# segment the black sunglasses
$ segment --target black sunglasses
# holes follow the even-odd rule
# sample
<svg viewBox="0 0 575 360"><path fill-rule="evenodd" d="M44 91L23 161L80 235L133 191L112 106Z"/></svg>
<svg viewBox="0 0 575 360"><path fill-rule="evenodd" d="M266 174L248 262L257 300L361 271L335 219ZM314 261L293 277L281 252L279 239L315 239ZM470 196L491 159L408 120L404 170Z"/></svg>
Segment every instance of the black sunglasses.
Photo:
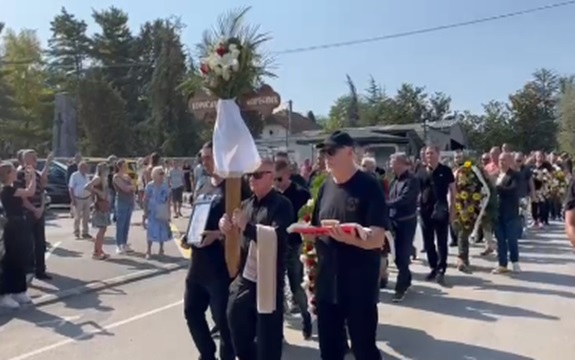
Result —
<svg viewBox="0 0 575 360"><path fill-rule="evenodd" d="M257 180L261 179L264 175L269 174L272 172L270 171L261 171L257 172L249 173L246 175L249 177L255 178L253 179Z"/></svg>

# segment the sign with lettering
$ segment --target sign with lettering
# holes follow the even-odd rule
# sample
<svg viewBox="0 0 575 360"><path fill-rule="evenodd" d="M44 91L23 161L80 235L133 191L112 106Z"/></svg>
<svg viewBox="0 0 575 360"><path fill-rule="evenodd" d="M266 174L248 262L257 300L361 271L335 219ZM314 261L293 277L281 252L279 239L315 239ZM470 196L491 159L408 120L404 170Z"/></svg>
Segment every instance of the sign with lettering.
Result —
<svg viewBox="0 0 575 360"><path fill-rule="evenodd" d="M238 99L238 104L241 110L246 111L255 111L259 113L263 116L267 116L272 114L273 110L281 104L281 98L279 94L273 90L272 86L264 85L255 91L247 94ZM211 117L215 118L216 112L216 107L218 99L202 90L197 93L194 97L190 98L188 105L190 111L199 119L205 119Z"/></svg>

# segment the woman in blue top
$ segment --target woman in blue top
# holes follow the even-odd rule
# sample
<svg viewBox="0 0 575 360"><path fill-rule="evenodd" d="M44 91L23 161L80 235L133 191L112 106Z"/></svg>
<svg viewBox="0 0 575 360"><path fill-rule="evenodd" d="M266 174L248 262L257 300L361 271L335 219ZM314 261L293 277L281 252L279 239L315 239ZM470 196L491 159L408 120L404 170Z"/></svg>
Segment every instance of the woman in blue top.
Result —
<svg viewBox="0 0 575 360"><path fill-rule="evenodd" d="M151 174L152 181L146 186L144 196L144 210L143 225L147 230L147 246L146 259L151 256L152 243L159 243L159 255L163 255L164 251L163 244L172 238L172 234L170 228L170 219L171 215L170 208L170 192L169 187L164 180L165 172L161 166L157 166L152 169Z"/></svg>

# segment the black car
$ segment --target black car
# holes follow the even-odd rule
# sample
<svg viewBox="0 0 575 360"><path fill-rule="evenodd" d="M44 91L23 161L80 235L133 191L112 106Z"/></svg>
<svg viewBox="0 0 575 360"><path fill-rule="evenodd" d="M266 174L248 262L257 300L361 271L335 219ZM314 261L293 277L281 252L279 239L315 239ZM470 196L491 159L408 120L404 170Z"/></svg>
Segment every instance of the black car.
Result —
<svg viewBox="0 0 575 360"><path fill-rule="evenodd" d="M69 194L67 174L67 165L58 161L52 161L48 170L48 179L46 187L46 193L50 200L50 205L69 205L71 200ZM37 163L37 170L42 171L45 164L45 159L39 159Z"/></svg>

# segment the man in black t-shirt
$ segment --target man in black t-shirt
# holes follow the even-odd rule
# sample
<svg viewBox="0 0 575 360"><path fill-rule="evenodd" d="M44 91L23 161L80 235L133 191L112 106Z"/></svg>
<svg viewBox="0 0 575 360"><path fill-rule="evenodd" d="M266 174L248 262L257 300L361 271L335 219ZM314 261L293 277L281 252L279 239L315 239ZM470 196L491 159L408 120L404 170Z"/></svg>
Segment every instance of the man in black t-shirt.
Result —
<svg viewBox="0 0 575 360"><path fill-rule="evenodd" d="M454 213L451 208L454 204L455 193L454 178L452 170L449 167L439 163L439 148L436 146L428 146L425 153L426 159L426 168L422 170L417 174L420 180L421 189L420 204L420 212L424 246L427 254L428 263L431 270L425 279L429 281L436 280L440 283L443 283L445 272L447 268L448 246L448 231L451 215ZM448 203L448 194L452 199Z"/></svg>
<svg viewBox="0 0 575 360"><path fill-rule="evenodd" d="M202 184L196 193L196 200L211 200L211 208L207 219L204 236L201 246L194 246L191 255L191 261L186 279L184 301L184 312L189 330L202 359L215 359L216 347L207 324L205 313L209 306L216 326L220 333L220 343L219 360L230 360L235 359L226 313L228 301L229 285L231 281L225 261L224 247L221 241L223 236L218 229L219 220L225 212L225 180L215 175L212 148L212 143L208 142L201 149L201 161L210 178ZM249 191L243 190L242 198L248 198ZM182 245L187 246L187 240L184 236Z"/></svg>
<svg viewBox="0 0 575 360"><path fill-rule="evenodd" d="M302 330L303 336L306 340L312 337L312 326L311 317L308 311L308 299L302 287L303 275L303 265L300 259L302 243L301 235L294 233L288 235L288 239L286 268L290 290L302 316L303 325ZM294 211L292 221L294 223L298 221L298 212L308 201L311 197L309 192L305 189L291 180L289 164L286 161L276 160L275 165L274 183L277 190L291 202Z"/></svg>
<svg viewBox="0 0 575 360"><path fill-rule="evenodd" d="M332 227L329 236L319 236L316 241L316 249L318 257L316 287L316 293L319 345L322 359L343 360L346 352L346 342L345 323L348 325L352 351L356 359L380 359L381 357L376 345L376 336L378 320L379 278L381 260L380 253L385 237L385 230L389 228L388 214L382 187L374 177L357 169L355 162L354 141L347 133L336 131L317 147L325 155L330 174L320 189L312 218L312 225L320 225L329 221ZM360 238L357 232L345 233L334 221L341 223L356 223L371 230L365 239Z"/></svg>

